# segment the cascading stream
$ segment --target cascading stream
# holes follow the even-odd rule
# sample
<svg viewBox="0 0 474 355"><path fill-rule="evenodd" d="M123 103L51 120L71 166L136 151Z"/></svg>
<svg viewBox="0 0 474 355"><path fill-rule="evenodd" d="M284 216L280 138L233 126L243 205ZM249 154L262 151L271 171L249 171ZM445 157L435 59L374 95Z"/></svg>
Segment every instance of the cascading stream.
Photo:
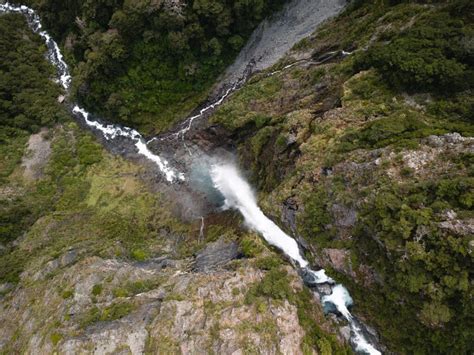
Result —
<svg viewBox="0 0 474 355"><path fill-rule="evenodd" d="M312 270L308 267L309 263L301 256L297 242L285 233L261 211L256 202L255 197L249 185L239 174L236 168L231 165L214 165L211 170L211 177L215 187L225 198L226 207L239 210L243 216L248 227L260 233L268 243L278 248L296 263L310 277L313 284L332 284L332 293L322 298L323 304L330 303L334 305L338 311L351 325L352 334L351 339L355 345L355 350L361 353L370 354L381 354L365 338L360 327L347 308L352 304L352 300L347 290L341 284L335 284L334 280L327 276L324 269L317 271ZM91 119L91 114L76 104L72 104L71 113L82 120L91 128L101 133L106 140L113 140L119 137L131 140L138 153L154 163L170 183L185 180L184 174L171 167L167 161L149 150L147 143L139 132L131 128L118 125L106 125ZM67 94L69 94L72 79L67 65L57 44L46 31L42 30L42 25L39 17L34 10L25 6L16 6L8 3L0 4L0 13L19 13L25 16L32 31L39 34L44 40L48 48L47 55L48 60L54 65L58 73L58 81L64 89ZM184 128L174 135L183 137L190 130L194 120L222 103L225 98L245 81L245 77L238 81L217 100L203 109L196 115L189 118L185 121Z"/></svg>
<svg viewBox="0 0 474 355"><path fill-rule="evenodd" d="M90 119L90 113L76 104L73 104L72 112L76 117L80 118L90 127L102 133L106 140L113 140L118 137L130 139L138 153L154 163L165 177L168 182L185 181L184 174L177 171L169 165L168 161L150 151L144 139L140 133L133 129L128 127L122 127L119 125L105 125L99 122ZM57 71L58 75L58 81L63 87L67 94L69 94L72 80L69 69L57 44L46 31L42 30L42 26L40 18L34 10L24 5L18 6L12 5L8 3L0 4L0 13L18 13L22 14L26 17L28 24L32 31L39 34L45 41L47 48L47 59L53 64Z"/></svg>
<svg viewBox="0 0 474 355"><path fill-rule="evenodd" d="M330 303L334 305L339 313L349 322L352 332L352 340L355 345L355 350L359 352L372 355L381 354L378 350L373 347L365 338L360 328L348 309L352 304L352 300L346 288L340 284L335 284L334 280L327 276L324 269L317 271L313 271L308 266L309 264L301 255L297 242L285 233L272 221L267 217L264 214L258 206L254 195L249 184L245 181L233 165L225 164L217 164L212 166L211 171L211 177L216 189L218 189L225 199L224 204L224 208L230 208L237 209L242 215L248 227L261 234L268 243L276 247L298 264L303 271L312 275L315 284L319 284L326 283L332 285L332 294L322 297L322 304Z"/></svg>

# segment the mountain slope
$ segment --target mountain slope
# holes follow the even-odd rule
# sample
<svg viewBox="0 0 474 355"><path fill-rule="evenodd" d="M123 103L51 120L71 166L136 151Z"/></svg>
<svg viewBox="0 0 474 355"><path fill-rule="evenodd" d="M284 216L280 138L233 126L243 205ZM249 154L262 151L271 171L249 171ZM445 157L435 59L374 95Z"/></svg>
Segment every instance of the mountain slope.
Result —
<svg viewBox="0 0 474 355"><path fill-rule="evenodd" d="M226 127L228 136L237 139L240 159L261 191L260 201L267 211L303 237L316 263L332 270L332 276L348 285L355 298L356 314L361 315L382 334L382 342L395 351L405 353L467 353L473 344L472 292L473 232L473 187L474 111L473 98L472 4L464 0L451 3L383 5L360 2L302 42L274 68L255 77L218 110L211 121ZM268 74L291 63L295 66ZM340 50L353 52L349 56Z"/></svg>

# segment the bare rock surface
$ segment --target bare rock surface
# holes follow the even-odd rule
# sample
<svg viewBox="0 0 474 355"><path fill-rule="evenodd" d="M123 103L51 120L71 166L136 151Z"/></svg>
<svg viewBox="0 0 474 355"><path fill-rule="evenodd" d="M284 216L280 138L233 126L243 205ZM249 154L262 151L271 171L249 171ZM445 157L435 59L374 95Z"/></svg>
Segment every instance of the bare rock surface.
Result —
<svg viewBox="0 0 474 355"><path fill-rule="evenodd" d="M43 169L48 162L51 154L51 142L45 138L48 131L47 129L43 129L42 131L36 134L31 135L28 141L28 146L26 155L22 159L22 167L24 167L24 171L23 176L28 180L35 180L41 177L43 173Z"/></svg>
<svg viewBox="0 0 474 355"><path fill-rule="evenodd" d="M251 37L234 62L226 71L219 87L218 91L223 87L227 86L242 77L246 70L249 63L253 63L253 70L259 71L268 68L274 64L299 41L313 33L318 25L324 21L338 14L346 5L347 0L295 0L288 3L281 11L270 18L263 21L253 33Z"/></svg>
<svg viewBox="0 0 474 355"><path fill-rule="evenodd" d="M206 272L214 269L224 265L230 261L238 257L240 253L237 243L233 242L234 241L228 242L221 238L215 242L209 244L202 250L197 254L194 266L194 271Z"/></svg>
<svg viewBox="0 0 474 355"><path fill-rule="evenodd" d="M337 271L350 276L355 276L351 266L350 259L350 251L342 249L329 248L322 250L328 263Z"/></svg>
<svg viewBox="0 0 474 355"><path fill-rule="evenodd" d="M171 260L165 257L153 259L149 262L130 262L96 257L76 258L79 253L72 250L47 263L58 267L39 279L24 277L20 284L0 299L0 349L21 349L21 353L49 354L57 352L63 354L118 354L169 353L198 354L210 353L243 354L250 349L256 353L269 354L301 354L301 344L306 333L299 323L297 307L286 300L279 302L266 298L263 309L244 302L245 296L252 284L260 282L265 275L265 271L257 269L244 259L239 269L202 272L188 272L189 260ZM296 291L301 291L303 285L295 270L287 265L286 270L291 280L290 287ZM202 250L209 255L232 244L219 239ZM117 315L116 305L127 305L127 311ZM34 270L27 270L26 275L35 275ZM30 264L33 269L42 264ZM161 267L165 259L167 267Z"/></svg>

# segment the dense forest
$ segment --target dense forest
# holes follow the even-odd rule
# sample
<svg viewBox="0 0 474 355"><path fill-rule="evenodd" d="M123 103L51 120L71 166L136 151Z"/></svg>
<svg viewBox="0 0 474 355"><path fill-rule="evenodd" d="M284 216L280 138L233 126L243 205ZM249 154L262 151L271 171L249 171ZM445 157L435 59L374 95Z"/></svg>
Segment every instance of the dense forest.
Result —
<svg viewBox="0 0 474 355"><path fill-rule="evenodd" d="M157 133L187 114L206 98L209 90L217 77L232 60L244 44L251 32L262 19L282 6L285 0L199 0L177 1L144 0L134 1L112 0L65 1L53 0L34 1L29 0L28 4L38 9L45 25L65 49L68 63L73 64L75 91L78 99L89 109L111 120L139 128L146 133Z"/></svg>

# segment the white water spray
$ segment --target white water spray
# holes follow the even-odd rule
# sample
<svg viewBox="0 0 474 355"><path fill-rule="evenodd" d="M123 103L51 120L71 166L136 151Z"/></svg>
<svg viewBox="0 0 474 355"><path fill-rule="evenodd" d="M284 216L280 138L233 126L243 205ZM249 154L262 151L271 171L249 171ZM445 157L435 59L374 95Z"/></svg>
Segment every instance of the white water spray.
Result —
<svg viewBox="0 0 474 355"><path fill-rule="evenodd" d="M265 216L256 203L254 195L250 187L247 183L238 173L235 167L228 165L215 165L211 171L211 176L216 188L220 191L225 198L225 205L229 208L235 208L239 210L243 216L247 225L252 229L261 233L267 242L281 250L292 259L297 262L303 268L309 264L300 254L298 245L295 240L284 233L275 223Z"/></svg>
<svg viewBox="0 0 474 355"><path fill-rule="evenodd" d="M257 204L255 196L249 185L242 177L234 166L229 164L216 164L211 169L211 177L215 186L225 198L224 207L237 209L242 215L248 227L261 234L268 243L278 248L286 255L299 264L302 269L311 274L313 278L312 282L318 284L322 283L335 284L334 280L327 276L324 269L318 271L314 271L308 268L308 263L301 255L297 242L280 229L276 224L267 217L264 214ZM322 298L323 304L327 302L333 304L336 308L349 323L353 332L352 340L356 345L356 350L371 355L377 355L382 354L368 342L354 320L348 308L352 304L352 300L346 288L342 284L338 284L332 287L332 293Z"/></svg>
<svg viewBox="0 0 474 355"><path fill-rule="evenodd" d="M118 137L123 137L131 139L137 149L138 153L155 163L165 176L168 182L172 182L177 179L183 181L185 180L183 173L178 173L170 167L168 162L157 155L153 154L148 148L141 134L135 130L128 127L122 127L114 125L104 125L96 121L90 120L88 112L76 105L72 111L77 114L81 114L87 125L101 131L106 140L114 139Z"/></svg>

